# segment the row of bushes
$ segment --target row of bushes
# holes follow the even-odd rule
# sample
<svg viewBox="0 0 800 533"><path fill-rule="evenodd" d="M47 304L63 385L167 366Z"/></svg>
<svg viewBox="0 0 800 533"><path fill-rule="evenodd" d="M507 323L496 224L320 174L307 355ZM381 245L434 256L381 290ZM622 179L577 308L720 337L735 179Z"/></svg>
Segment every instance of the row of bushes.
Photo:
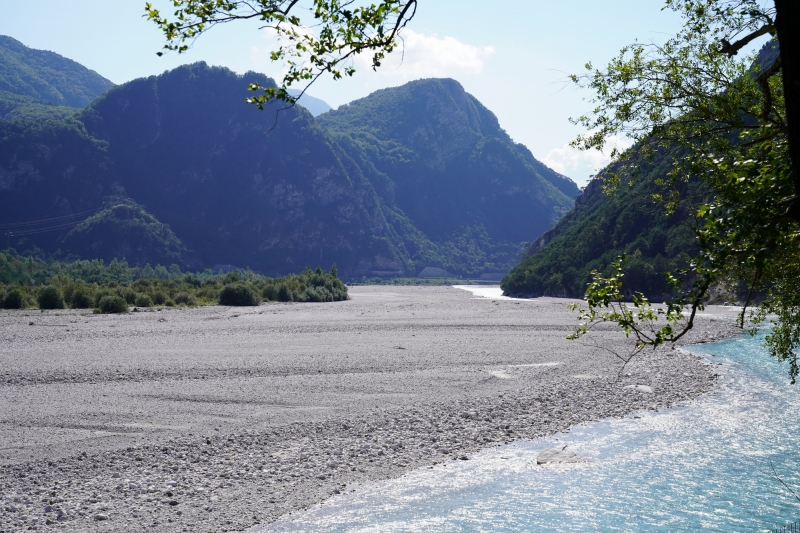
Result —
<svg viewBox="0 0 800 533"><path fill-rule="evenodd" d="M314 271L307 269L298 275L291 275L285 278L265 278L254 280L241 279L225 285L221 288L219 295L219 304L224 305L257 305L262 301L297 302L328 302L348 300L347 287L337 278L335 265L328 274L318 268Z"/></svg>
<svg viewBox="0 0 800 533"><path fill-rule="evenodd" d="M202 281L217 278L225 274L220 271L206 270L189 274L184 273L176 263L168 266L157 264L154 268L147 264L143 267L128 264L125 260L114 259L106 264L102 259L82 260L77 258L64 260L51 255L48 259L41 250L28 250L22 255L12 248L0 251L0 284L40 285L45 284L54 276L65 276L90 283L105 285L114 283L128 285L139 279L182 280L187 275Z"/></svg>
<svg viewBox="0 0 800 533"><path fill-rule="evenodd" d="M330 272L306 269L302 273L281 278L269 278L252 273L236 271L203 280L189 273L178 279L166 280L158 278L139 279L129 284L120 284L113 282L103 284L89 283L64 275L53 276L47 284L39 286L18 284L0 285L0 307L8 309L21 309L35 307L42 309L94 309L104 313L126 312L130 306L147 308L153 306L190 306L214 304L239 306L258 305L263 301L298 302L330 302L348 299L347 288L338 278L335 265Z"/></svg>
<svg viewBox="0 0 800 533"><path fill-rule="evenodd" d="M154 300L148 293L138 293L133 290L119 287L113 288L99 286L95 284L80 284L76 286L69 286L65 290L55 285L47 285L36 287L13 286L6 288L0 288L0 308L11 309L22 309L34 307L41 309L96 309L104 313L113 313L126 312L130 306L149 307L156 305L174 306L179 305L197 305L199 300L193 295L182 291L170 297L160 292Z"/></svg>

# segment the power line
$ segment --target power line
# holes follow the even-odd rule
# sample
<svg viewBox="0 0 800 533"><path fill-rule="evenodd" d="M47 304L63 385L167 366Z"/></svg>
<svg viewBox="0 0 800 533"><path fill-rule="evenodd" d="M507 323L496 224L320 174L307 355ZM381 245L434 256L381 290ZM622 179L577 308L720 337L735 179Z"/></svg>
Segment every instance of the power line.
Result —
<svg viewBox="0 0 800 533"><path fill-rule="evenodd" d="M57 225L41 228L34 228L15 230L13 231L9 230L5 232L5 235L10 236L19 236L36 234L70 228L79 224L86 219L76 221L67 222Z"/></svg>
<svg viewBox="0 0 800 533"><path fill-rule="evenodd" d="M5 230L14 230L14 228L26 229L27 227L33 228L44 225L59 224L78 217L88 218L88 215L95 213L102 209L102 207L98 207L90 210L81 211L66 215L41 219L35 219L24 221L12 222L0 224L0 231Z"/></svg>

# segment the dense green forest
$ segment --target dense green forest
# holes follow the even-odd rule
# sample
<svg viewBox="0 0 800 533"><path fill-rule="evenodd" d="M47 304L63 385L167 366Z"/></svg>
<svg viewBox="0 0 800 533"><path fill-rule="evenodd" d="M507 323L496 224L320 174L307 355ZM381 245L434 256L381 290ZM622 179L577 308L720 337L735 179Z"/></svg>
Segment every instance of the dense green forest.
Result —
<svg viewBox="0 0 800 533"><path fill-rule="evenodd" d="M113 86L113 83L78 63L52 52L31 49L11 37L0 35L0 118L8 120L58 120L74 114Z"/></svg>
<svg viewBox="0 0 800 533"><path fill-rule="evenodd" d="M279 111L283 104L268 105L262 113L245 103L247 83L272 84L270 78L251 72L243 75L198 63L111 88L77 113L65 112L63 120L0 120L0 238L15 249L127 262L133 265L176 263L184 270L198 271L217 264L233 264L274 276L299 271L305 265L336 263L346 279L415 276L426 267L442 268L460 277L507 271L518 261L524 242L546 230L568 211L579 191L573 182L542 165L522 146L514 143L500 127L495 116L453 80L422 80L381 92L315 118L300 106ZM87 70L73 73L52 54L42 53L61 69L62 78L73 80L73 93L88 94L94 73ZM37 82L20 67L5 86L20 98L32 98L29 88ZM33 71L49 72L39 64L38 50L0 55L0 62L19 64L29 57ZM76 103L65 97L53 103Z"/></svg>
<svg viewBox="0 0 800 533"><path fill-rule="evenodd" d="M575 183L535 160L524 146L514 143L500 126L495 116L456 81L448 79L425 79L408 83L400 87L381 90L322 115L318 119L336 138L347 154L358 163L379 194L397 236L395 242L410 255L418 271L425 266L435 266L468 275L484 272L505 272L517 261L522 243L549 228L569 210L579 191Z"/></svg>
<svg viewBox="0 0 800 533"><path fill-rule="evenodd" d="M625 255L623 286L625 290L642 292L652 301L662 301L671 291L666 272L676 273L686 267L698 250L693 229L695 205L691 198L703 198L697 183L687 184L683 202L672 215L667 216L662 205L653 200L652 195L660 191L655 182L669 170L670 157L662 154L650 164L642 166L635 179L628 178L611 196L603 193L600 180L592 181L577 200L575 208L550 230L530 245L524 258L504 278L501 285L505 294L515 296L552 296L582 298L595 270L608 275L611 263L620 255Z"/></svg>
<svg viewBox="0 0 800 533"><path fill-rule="evenodd" d="M625 255L623 288L628 295L633 291L642 292L652 301L662 301L674 292L667 280L667 273L676 274L687 267L700 250L694 228L703 223L697 216L697 209L712 196L710 188L698 179L678 183L672 192L681 198L676 210L667 216L664 202L655 200L664 195L669 173L684 148L670 145L645 158L634 147L626 156L637 164L620 174L622 184L611 194L603 193L601 179L593 179L576 202L575 209L529 246L522 260L503 279L502 284L505 294L519 296L560 296L582 298L595 270L606 276L612 275L611 264L619 256ZM712 289L712 298L718 301L736 301L744 296L742 283L716 283ZM756 65L772 65L777 58L779 50L773 41L763 46L756 59ZM607 176L617 173L620 163L600 171Z"/></svg>
<svg viewBox="0 0 800 533"><path fill-rule="evenodd" d="M195 273L184 273L177 264L136 267L115 259L108 264L101 260L85 260L47 261L19 255L13 250L0 253L0 308L13 309L35 308L48 309L95 309L100 312L112 313L125 312L132 306L143 308L205 305L209 304L234 305L257 305L263 301L300 302L328 302L348 299L347 288L338 278L338 272L335 266L328 272L306 268L301 273L278 278L265 277L249 271L214 272L209 269Z"/></svg>

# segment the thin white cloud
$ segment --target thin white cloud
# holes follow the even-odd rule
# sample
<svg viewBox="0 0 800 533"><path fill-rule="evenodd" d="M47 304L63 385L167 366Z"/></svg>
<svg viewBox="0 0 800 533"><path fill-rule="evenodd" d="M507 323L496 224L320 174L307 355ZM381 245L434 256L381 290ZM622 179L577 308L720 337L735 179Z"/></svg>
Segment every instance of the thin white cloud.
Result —
<svg viewBox="0 0 800 533"><path fill-rule="evenodd" d="M482 73L485 65L485 60L496 51L492 46L480 47L467 44L449 36L426 35L407 28L401 34L402 39L396 51L387 57L378 72L382 76L405 81L428 77L451 77L461 75L473 75ZM356 64L362 71L371 67L371 55L363 54L356 58Z"/></svg>
<svg viewBox="0 0 800 533"><path fill-rule="evenodd" d="M589 181L590 177L609 164L611 151L615 148L619 150L626 149L631 146L630 140L617 136L612 136L608 141L603 152L593 150L581 151L566 144L559 148L551 149L542 161L547 165L558 172L573 178L580 186Z"/></svg>
<svg viewBox="0 0 800 533"><path fill-rule="evenodd" d="M483 72L486 59L496 51L493 46L480 47L467 44L449 36L426 35L407 28L402 31L400 43L396 50L385 58L377 72L378 76L402 82L427 77L450 77L479 74ZM257 46L251 47L249 66L254 70L269 73L273 75L285 74L286 70L284 66L274 63L270 59L270 54L280 42L274 31L267 29L262 32L264 40L270 43L263 47ZM368 51L354 57L354 65L361 74L371 70L372 56Z"/></svg>

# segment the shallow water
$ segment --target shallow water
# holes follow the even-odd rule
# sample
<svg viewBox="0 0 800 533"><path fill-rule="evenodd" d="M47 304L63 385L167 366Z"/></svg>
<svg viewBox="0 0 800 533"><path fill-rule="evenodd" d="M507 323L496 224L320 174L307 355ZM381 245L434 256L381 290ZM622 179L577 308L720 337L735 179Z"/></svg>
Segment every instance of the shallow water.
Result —
<svg viewBox="0 0 800 533"><path fill-rule="evenodd" d="M453 287L459 289L467 291L471 293L476 297L481 298L486 298L494 300L510 300L531 302L535 302L535 299L526 299L503 296L503 291L499 285L495 286L475 285L453 285Z"/></svg>
<svg viewBox="0 0 800 533"><path fill-rule="evenodd" d="M361 485L310 510L254 531L263 532L425 532L600 531L605 532L764 531L800 518L800 504L775 478L771 466L787 484L800 493L800 446L794 436L800 434L800 390L788 383L786 367L765 355L760 338L742 337L692 348L699 353L717 355L708 359L721 364L718 392L683 407L655 413L642 413L623 419L610 419L577 427L567 434L494 448L473 455L470 461L456 461L412 472L400 479ZM556 466L536 466L537 452L566 444L570 450L592 461L588 463Z"/></svg>

